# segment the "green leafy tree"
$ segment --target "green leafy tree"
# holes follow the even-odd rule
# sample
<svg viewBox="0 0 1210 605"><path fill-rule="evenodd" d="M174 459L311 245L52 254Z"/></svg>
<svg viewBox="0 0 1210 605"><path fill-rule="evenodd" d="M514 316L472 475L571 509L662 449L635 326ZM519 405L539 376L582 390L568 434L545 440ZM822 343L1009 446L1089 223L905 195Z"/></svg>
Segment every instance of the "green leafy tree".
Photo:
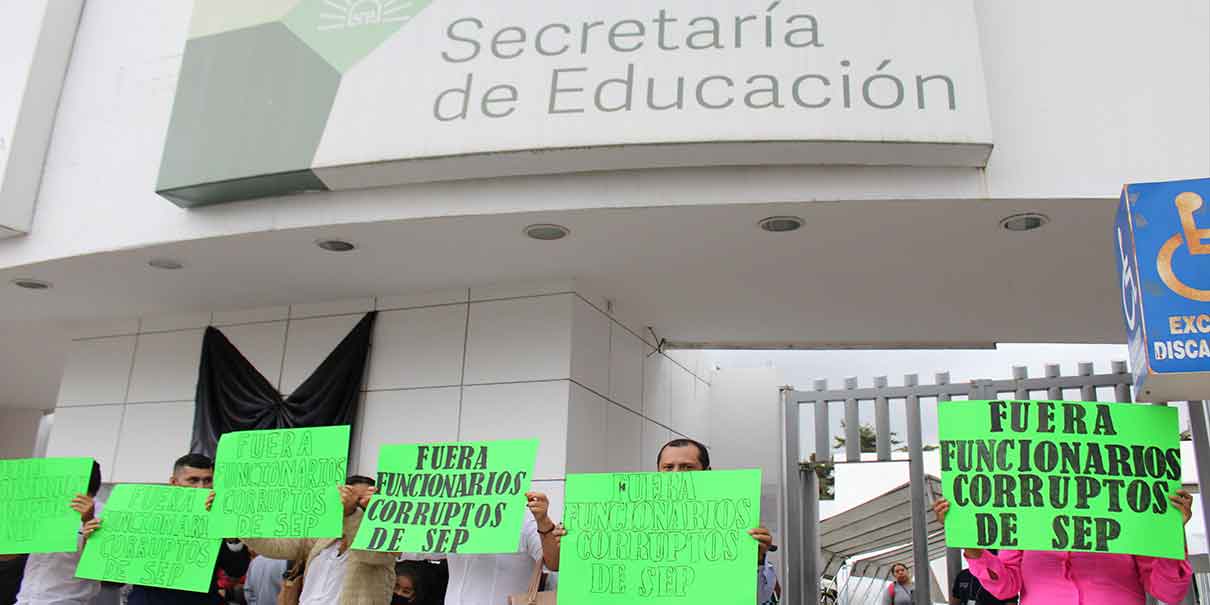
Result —
<svg viewBox="0 0 1210 605"><path fill-rule="evenodd" d="M871 453L877 451L877 437L875 429L870 424L862 424L859 428L860 451L863 453ZM840 450L846 448L846 436L842 434L834 437L834 450ZM890 441L892 446L902 445L902 441L896 438L896 432L890 432ZM842 430L846 427L843 420L841 423Z"/></svg>

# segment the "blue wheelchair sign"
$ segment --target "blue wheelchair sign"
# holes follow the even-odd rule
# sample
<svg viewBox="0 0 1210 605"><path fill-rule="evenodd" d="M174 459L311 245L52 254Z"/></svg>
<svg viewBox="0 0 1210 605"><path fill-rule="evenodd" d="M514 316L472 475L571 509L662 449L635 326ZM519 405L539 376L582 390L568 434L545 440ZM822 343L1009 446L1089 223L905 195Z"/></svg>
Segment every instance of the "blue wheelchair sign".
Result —
<svg viewBox="0 0 1210 605"><path fill-rule="evenodd" d="M1123 315L1127 331L1136 398L1141 401L1166 401L1210 398L1210 179L1128 185L1123 189L1115 227L1116 255L1121 283Z"/></svg>

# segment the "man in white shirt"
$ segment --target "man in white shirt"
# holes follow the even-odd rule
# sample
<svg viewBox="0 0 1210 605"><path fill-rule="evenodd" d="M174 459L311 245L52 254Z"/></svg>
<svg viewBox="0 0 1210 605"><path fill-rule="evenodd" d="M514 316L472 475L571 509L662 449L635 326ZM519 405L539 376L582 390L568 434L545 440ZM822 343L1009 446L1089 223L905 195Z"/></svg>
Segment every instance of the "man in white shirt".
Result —
<svg viewBox="0 0 1210 605"><path fill-rule="evenodd" d="M88 605L100 591L100 582L74 577L85 539L81 534L76 552L32 554L28 558L20 591L16 601L16 605ZM87 495L77 494L70 504L71 508L80 514L82 524L91 521L98 512L94 499L102 483L100 466L94 461Z"/></svg>
<svg viewBox="0 0 1210 605"><path fill-rule="evenodd" d="M445 605L504 605L510 595L522 594L527 591L536 566L541 562L550 571L558 571L559 545L556 535L557 524L549 518L549 498L542 492L530 492L526 494L528 512L522 527L520 544L516 553L487 555L473 555L453 554L432 556L411 554L403 555L403 559L446 559L449 567L449 582L446 590Z"/></svg>

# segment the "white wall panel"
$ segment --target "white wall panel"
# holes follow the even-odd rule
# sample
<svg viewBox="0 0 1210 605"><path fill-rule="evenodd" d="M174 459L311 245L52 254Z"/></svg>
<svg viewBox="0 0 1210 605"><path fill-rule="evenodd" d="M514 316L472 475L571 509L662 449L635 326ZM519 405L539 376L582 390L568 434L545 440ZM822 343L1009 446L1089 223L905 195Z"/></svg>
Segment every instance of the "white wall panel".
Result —
<svg viewBox="0 0 1210 605"><path fill-rule="evenodd" d="M608 394L610 385L610 353L611 339L610 335L611 319L578 297L574 297L573 304L571 366L571 375L573 379L600 394Z"/></svg>
<svg viewBox="0 0 1210 605"><path fill-rule="evenodd" d="M641 341L627 330L616 323L611 323L610 372L610 386L608 394L613 401L640 413L643 409L643 373L646 347Z"/></svg>
<svg viewBox="0 0 1210 605"><path fill-rule="evenodd" d="M77 405L114 404L125 401L132 360L135 348L136 337L131 335L73 342L70 346L60 389L58 403L59 407Z"/></svg>
<svg viewBox="0 0 1210 605"><path fill-rule="evenodd" d="M96 406L94 407L73 407L59 408L55 410L54 427L51 433L47 450L47 457L92 457L101 465L103 477L109 477L114 471L118 436L125 406Z"/></svg>
<svg viewBox="0 0 1210 605"><path fill-rule="evenodd" d="M467 304L405 310L380 312L375 325L368 383L369 390L461 385L467 316Z"/></svg>
<svg viewBox="0 0 1210 605"><path fill-rule="evenodd" d="M466 387L463 396L460 439L468 441L534 438L541 440L535 472L535 479L560 479L566 471L569 381L558 381L474 386Z"/></svg>
<svg viewBox="0 0 1210 605"><path fill-rule="evenodd" d="M598 473L610 470L605 464L607 456L607 440L606 417L607 407L614 407L608 401L577 384L572 383L569 405L567 429L567 473Z"/></svg>
<svg viewBox="0 0 1210 605"><path fill-rule="evenodd" d="M570 365L573 295L559 295L471 304L468 336L465 384L474 384L559 379L569 378Z"/></svg>
<svg viewBox="0 0 1210 605"><path fill-rule="evenodd" d="M203 330L188 330L187 331L141 334L138 338L128 402L164 402L190 400L195 397Z"/></svg>
<svg viewBox="0 0 1210 605"><path fill-rule="evenodd" d="M645 356L643 378L643 407L642 411L644 416L665 424L671 423L671 373L675 365L663 355L657 354ZM652 349L644 347L645 352L651 353Z"/></svg>
<svg viewBox="0 0 1210 605"><path fill-rule="evenodd" d="M695 426L694 394L695 378L686 370L677 364L671 363L666 365L669 385L670 407L670 429L685 434L690 433Z"/></svg>
<svg viewBox="0 0 1210 605"><path fill-rule="evenodd" d="M311 375L319 365L341 342L364 316L359 314L298 320L292 320L289 324L283 373L280 391L289 394Z"/></svg>
<svg viewBox="0 0 1210 605"><path fill-rule="evenodd" d="M617 405L606 403L605 439L605 452L604 469L608 471L643 471L652 469L643 467L642 450L642 432L644 421L640 416L627 409Z"/></svg>
<svg viewBox="0 0 1210 605"><path fill-rule="evenodd" d="M175 460L189 451L194 415L194 404L191 400L182 402L127 405L119 436L115 467L106 476L106 482L159 483L167 481ZM55 430L59 430L57 417Z"/></svg>
<svg viewBox="0 0 1210 605"><path fill-rule="evenodd" d="M460 387L371 392L366 393L362 415L360 443L356 444L358 450L357 469L360 474L375 476L377 469L377 460L380 447L385 444L413 443L454 441L458 440L458 423L460 399Z"/></svg>

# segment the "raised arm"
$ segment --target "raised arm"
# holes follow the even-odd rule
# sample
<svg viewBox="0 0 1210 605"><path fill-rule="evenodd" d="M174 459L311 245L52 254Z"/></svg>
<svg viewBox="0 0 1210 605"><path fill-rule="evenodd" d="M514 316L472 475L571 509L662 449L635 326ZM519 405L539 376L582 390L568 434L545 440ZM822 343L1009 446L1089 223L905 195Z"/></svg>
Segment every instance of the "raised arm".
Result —
<svg viewBox="0 0 1210 605"><path fill-rule="evenodd" d="M526 495L528 508L534 518L541 548L541 555L545 567L552 571L558 571L559 565L561 540L559 535L556 535L557 524L549 516L549 501L547 496L540 492L528 492Z"/></svg>

